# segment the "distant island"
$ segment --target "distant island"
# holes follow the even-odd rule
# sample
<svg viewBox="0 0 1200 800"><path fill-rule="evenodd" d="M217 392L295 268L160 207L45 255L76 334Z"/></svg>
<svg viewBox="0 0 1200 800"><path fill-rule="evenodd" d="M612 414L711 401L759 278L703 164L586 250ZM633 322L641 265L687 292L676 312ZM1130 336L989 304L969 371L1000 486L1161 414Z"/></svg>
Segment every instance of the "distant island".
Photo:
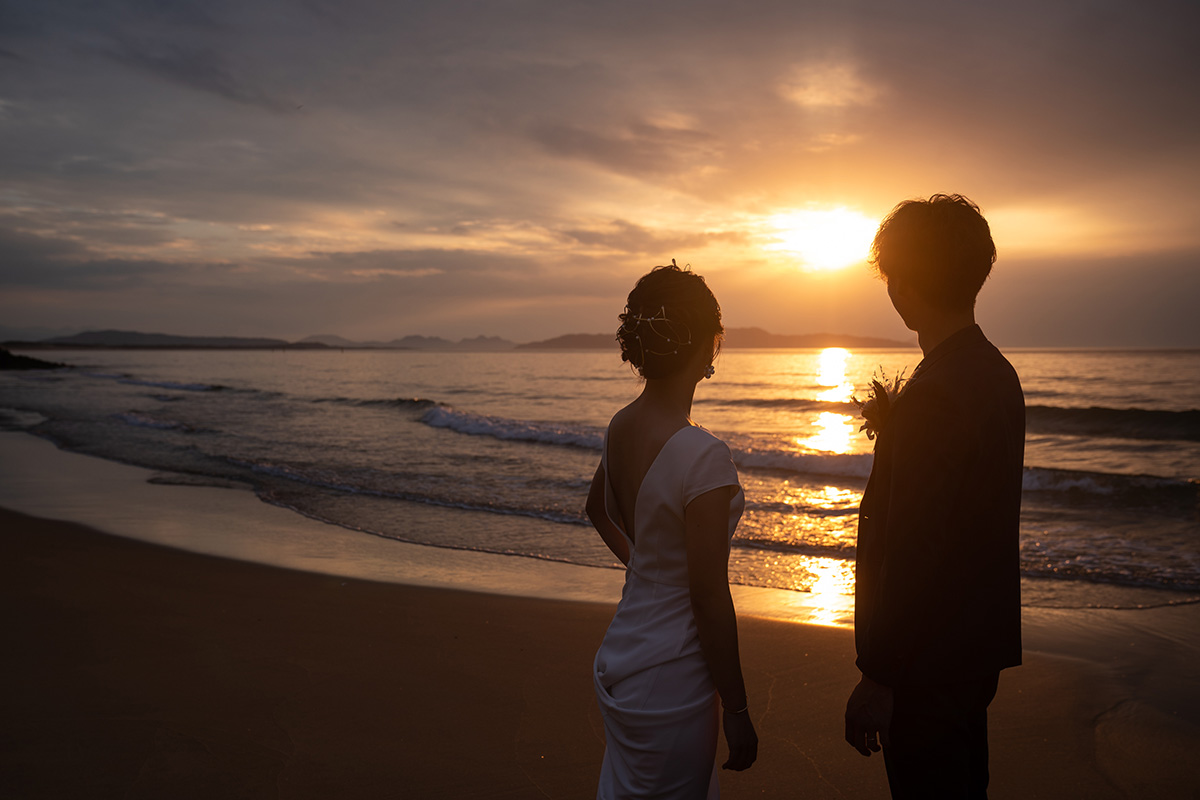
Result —
<svg viewBox="0 0 1200 800"><path fill-rule="evenodd" d="M916 343L881 338L825 333L792 335L771 333L757 327L747 328L731 328L726 331L723 347L738 349L806 349L835 347L858 348L884 348L888 349L916 347ZM516 350L553 350L608 349L617 347L614 334L568 334L547 340L517 345Z"/></svg>
<svg viewBox="0 0 1200 800"><path fill-rule="evenodd" d="M271 349L306 346L298 343L294 345L282 339L227 337L199 337L115 330L86 331L72 336L53 337L33 342L5 342L5 346L42 347L55 349L100 348L138 349L145 348L184 349Z"/></svg>
<svg viewBox="0 0 1200 800"><path fill-rule="evenodd" d="M7 341L0 344L10 349L52 350L71 349L221 349L357 350L374 349L477 352L591 350L616 349L617 343L612 333L584 333L568 334L541 341L519 344L499 337L481 336L454 341L438 337L411 335L388 341L355 341L331 334L313 335L295 342L271 338L187 336L114 330L102 330L29 341ZM833 347L894 349L916 347L915 342L829 333L791 335L770 333L760 328L734 328L727 330L724 345L728 348L808 349Z"/></svg>

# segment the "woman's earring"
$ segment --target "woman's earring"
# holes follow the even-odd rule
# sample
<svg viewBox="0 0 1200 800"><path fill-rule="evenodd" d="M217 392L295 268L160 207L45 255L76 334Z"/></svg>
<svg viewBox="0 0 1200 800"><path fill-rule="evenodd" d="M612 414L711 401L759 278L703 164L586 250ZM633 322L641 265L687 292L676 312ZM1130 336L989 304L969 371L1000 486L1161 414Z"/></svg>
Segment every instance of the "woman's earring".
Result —
<svg viewBox="0 0 1200 800"><path fill-rule="evenodd" d="M704 379L710 379L714 376L715 372L715 366L711 364L705 370Z"/></svg>

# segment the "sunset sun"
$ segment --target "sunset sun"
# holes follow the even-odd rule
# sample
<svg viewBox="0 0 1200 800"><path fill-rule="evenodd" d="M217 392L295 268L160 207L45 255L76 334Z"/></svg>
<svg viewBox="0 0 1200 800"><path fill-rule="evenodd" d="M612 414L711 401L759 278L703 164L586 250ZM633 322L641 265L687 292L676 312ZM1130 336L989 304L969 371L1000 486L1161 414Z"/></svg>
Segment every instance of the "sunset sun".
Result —
<svg viewBox="0 0 1200 800"><path fill-rule="evenodd" d="M867 258L871 242L877 227L877 221L851 209L837 208L825 210L805 210L782 213L768 218L773 242L768 248L793 254L809 269L824 270L836 270L862 262Z"/></svg>

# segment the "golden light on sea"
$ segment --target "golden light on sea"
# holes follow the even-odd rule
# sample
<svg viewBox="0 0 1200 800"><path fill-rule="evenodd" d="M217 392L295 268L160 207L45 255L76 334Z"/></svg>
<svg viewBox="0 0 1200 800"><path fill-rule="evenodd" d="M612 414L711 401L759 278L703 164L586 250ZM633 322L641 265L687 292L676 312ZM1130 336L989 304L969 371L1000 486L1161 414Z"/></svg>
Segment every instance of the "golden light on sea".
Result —
<svg viewBox="0 0 1200 800"><path fill-rule="evenodd" d="M805 268L817 270L835 270L863 262L868 256L871 242L877 228L877 221L855 210L840 207L824 210L802 210L779 213L768 218L769 234L773 241L766 249L790 253L797 257Z"/></svg>
<svg viewBox="0 0 1200 800"><path fill-rule="evenodd" d="M809 572L814 578L811 585L809 603L811 611L808 621L813 624L832 625L844 625L847 608L853 606L846 600L853 597L854 583L853 562L847 560L813 557L806 566Z"/></svg>
<svg viewBox="0 0 1200 800"><path fill-rule="evenodd" d="M846 454L852 451L852 438L855 432L854 420L850 415L831 412L821 412L817 417L814 423L817 429L815 434L806 438L796 440L797 444L807 449L838 454Z"/></svg>
<svg viewBox="0 0 1200 800"><path fill-rule="evenodd" d="M817 399L828 402L849 402L854 390L853 384L848 381L846 375L846 369L851 353L847 349L834 347L823 349L818 357L818 370L816 381L818 385L827 388L817 394Z"/></svg>
<svg viewBox="0 0 1200 800"><path fill-rule="evenodd" d="M815 555L804 550L820 550L832 553L853 549L857 534L856 514L862 491L828 484L824 485L800 481L766 482L752 474L746 474L745 483L747 494L759 498L756 507L748 508L742 519L739 535L757 542L759 547L733 549L730 562L750 583L790 590L773 596L773 613L815 624L841 626L851 626L853 617L854 558ZM791 505L794 512L781 514L766 509L777 509Z"/></svg>
<svg viewBox="0 0 1200 800"><path fill-rule="evenodd" d="M847 414L826 411L818 413L811 423L817 432L806 438L798 438L795 443L807 449L838 454L850 453L852 449L852 440L855 430L853 417ZM833 403L845 403L850 401L854 388L846 376L847 364L851 354L847 349L834 347L822 350L818 356L815 380L818 386L826 387L817 393L817 400Z"/></svg>

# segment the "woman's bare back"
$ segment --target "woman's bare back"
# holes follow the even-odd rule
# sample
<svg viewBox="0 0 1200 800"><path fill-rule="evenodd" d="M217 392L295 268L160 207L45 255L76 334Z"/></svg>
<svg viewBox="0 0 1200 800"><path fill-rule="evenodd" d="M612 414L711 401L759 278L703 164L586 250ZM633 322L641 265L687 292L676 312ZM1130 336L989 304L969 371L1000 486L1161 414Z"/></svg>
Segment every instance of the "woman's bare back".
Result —
<svg viewBox="0 0 1200 800"><path fill-rule="evenodd" d="M690 419L680 414L667 412L640 398L618 412L610 422L607 450L607 480L611 482L622 527L630 540L634 542L636 534L634 527L637 497L646 476L663 447L680 430L692 424Z"/></svg>

